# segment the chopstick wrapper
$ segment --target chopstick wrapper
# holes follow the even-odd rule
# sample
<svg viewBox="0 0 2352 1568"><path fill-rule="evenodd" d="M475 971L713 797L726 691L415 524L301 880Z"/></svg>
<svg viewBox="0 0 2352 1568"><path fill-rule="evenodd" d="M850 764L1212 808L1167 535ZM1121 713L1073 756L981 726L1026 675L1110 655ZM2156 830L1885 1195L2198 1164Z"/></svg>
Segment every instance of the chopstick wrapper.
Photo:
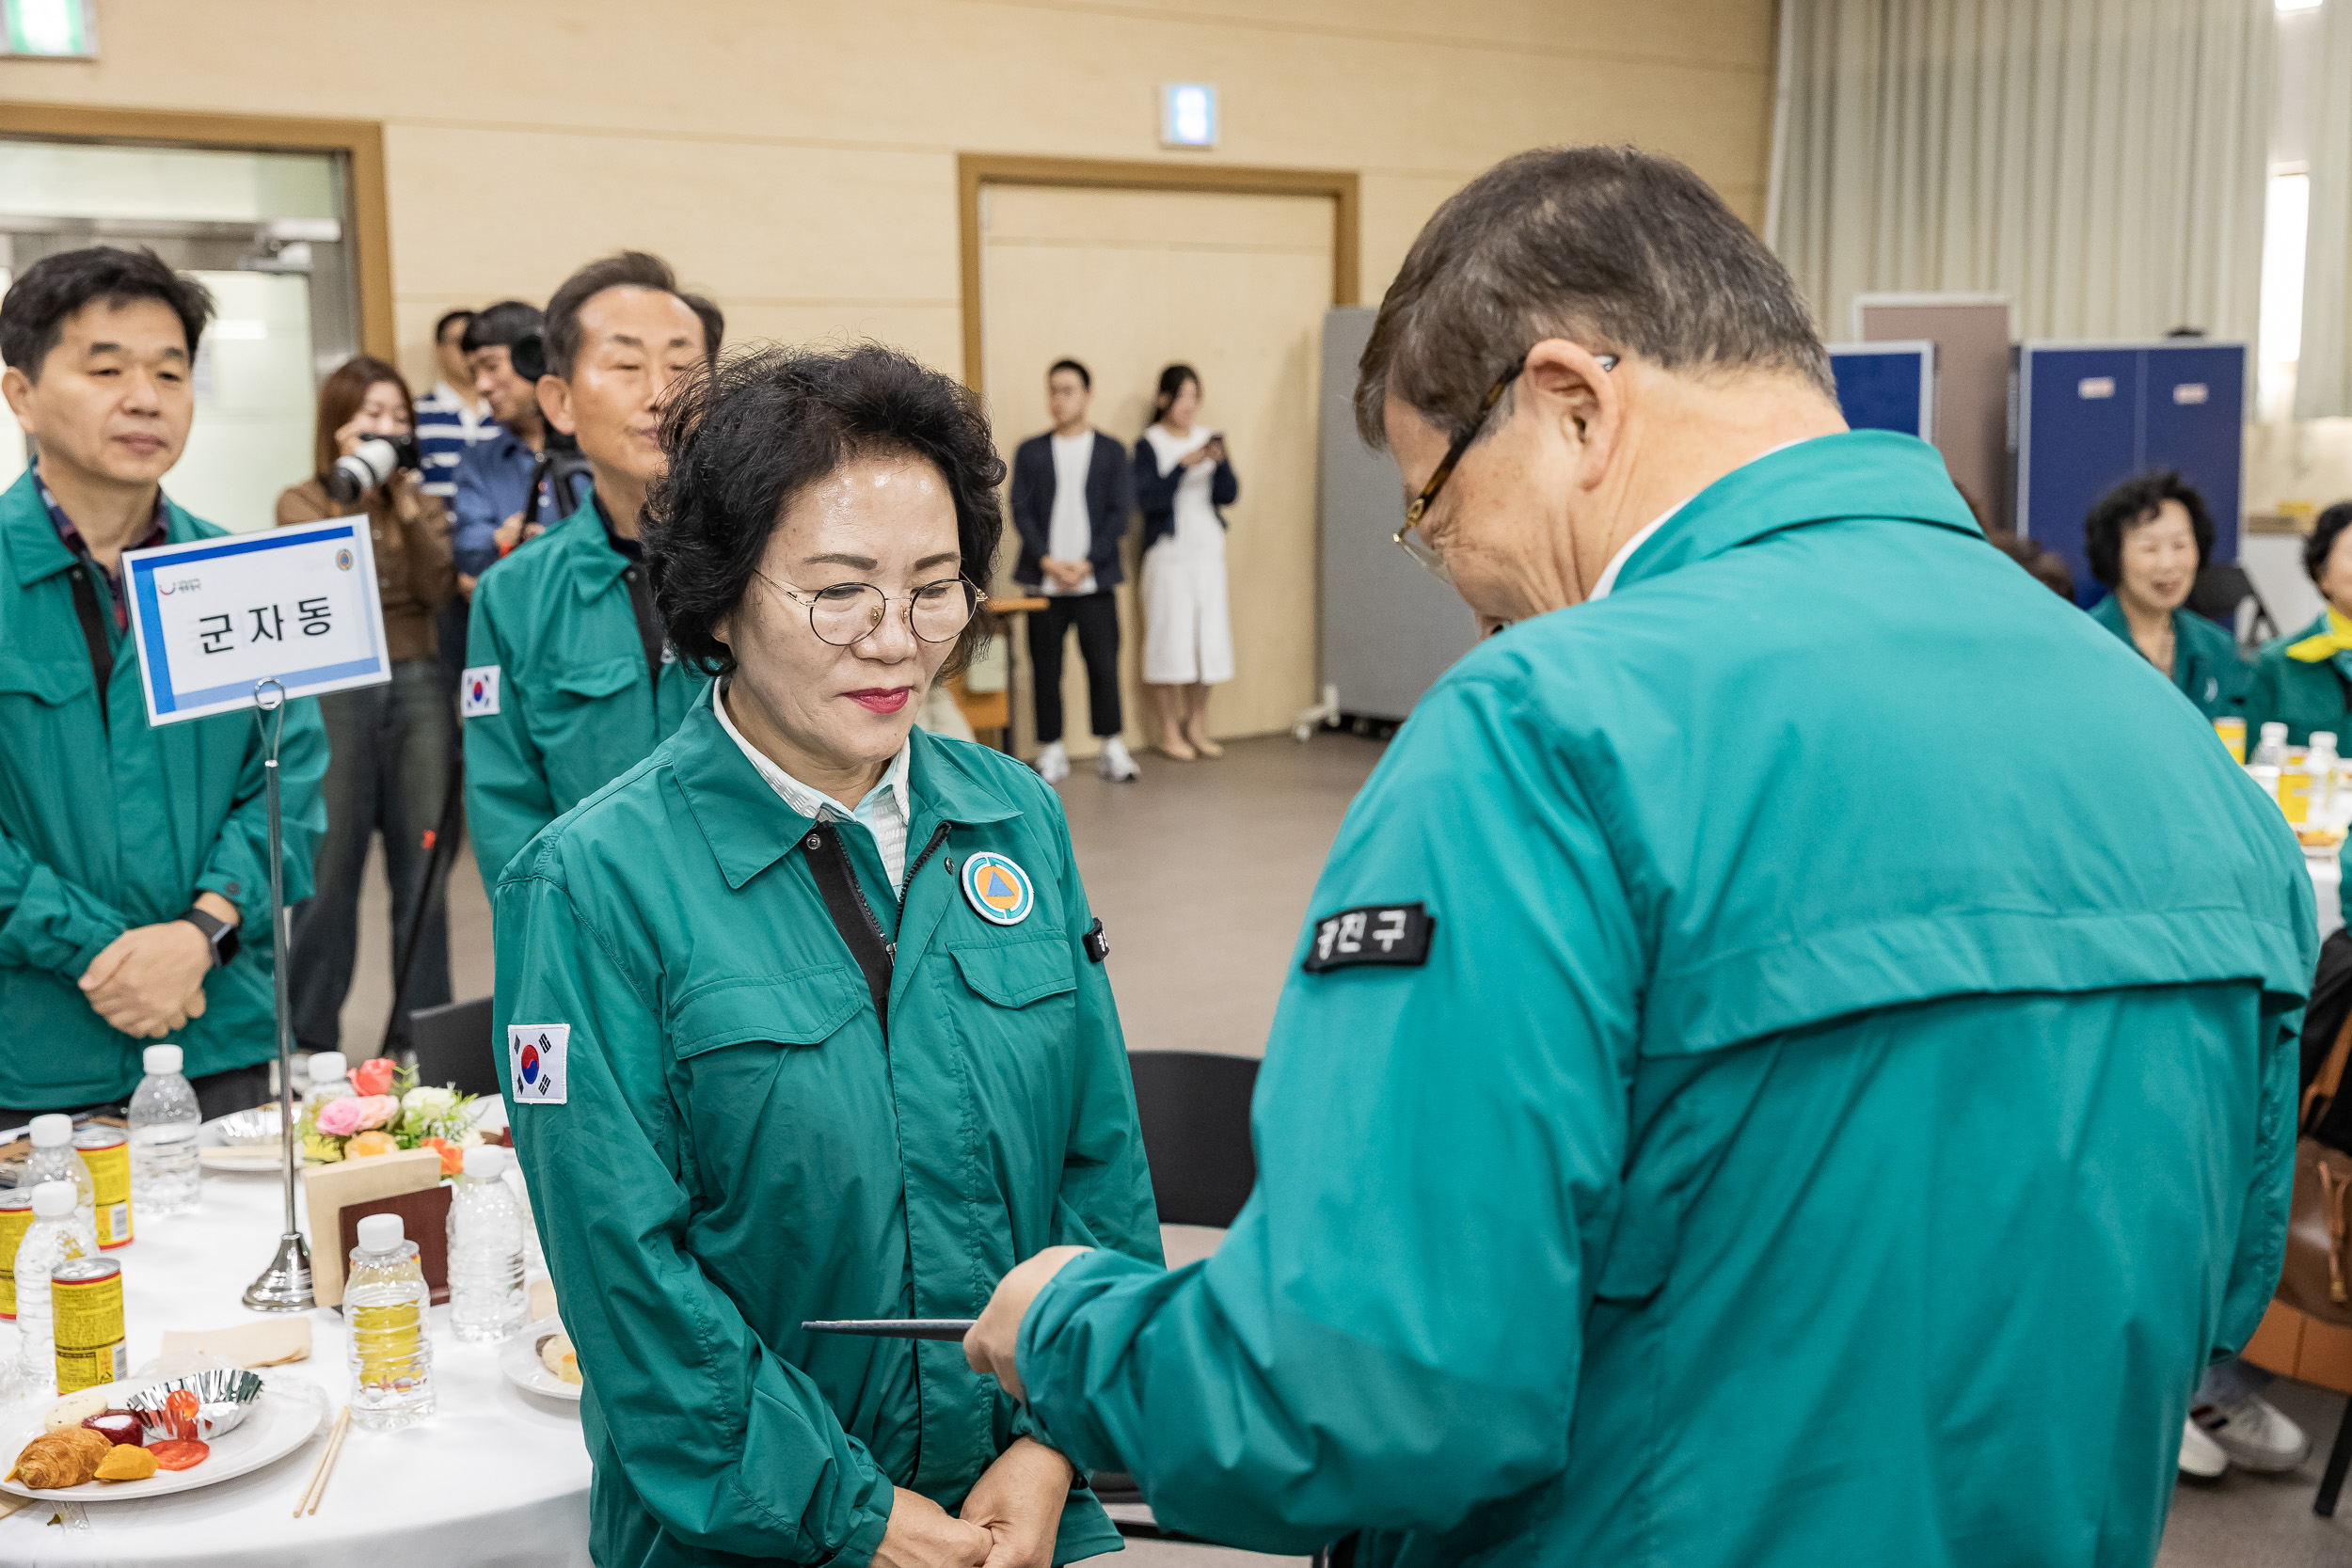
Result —
<svg viewBox="0 0 2352 1568"><path fill-rule="evenodd" d="M182 1365L184 1358L209 1354L239 1367L259 1368L307 1360L311 1350L311 1323L308 1317L293 1317L247 1323L218 1329L199 1331L166 1331L162 1338L161 1358L166 1365Z"/></svg>

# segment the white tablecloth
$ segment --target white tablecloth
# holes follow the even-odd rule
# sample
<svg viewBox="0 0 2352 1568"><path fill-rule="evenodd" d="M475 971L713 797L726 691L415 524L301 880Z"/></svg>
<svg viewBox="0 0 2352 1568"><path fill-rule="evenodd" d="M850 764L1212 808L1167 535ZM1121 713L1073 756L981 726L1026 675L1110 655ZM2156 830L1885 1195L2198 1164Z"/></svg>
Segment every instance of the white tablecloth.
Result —
<svg viewBox="0 0 2352 1568"><path fill-rule="evenodd" d="M507 1382L497 1367L497 1347L461 1344L449 1334L446 1307L431 1311L437 1407L433 1417L396 1433L351 1429L318 1513L297 1521L291 1513L310 1477L329 1422L303 1449L257 1473L150 1501L86 1504L87 1531L47 1525L56 1510L37 1503L0 1522L0 1564L92 1563L260 1568L548 1568L587 1564L589 1465L577 1404L526 1393ZM135 1368L155 1357L165 1329L208 1330L247 1320L240 1293L270 1260L282 1225L282 1187L277 1176L206 1173L198 1214L137 1225L137 1240L114 1256L123 1262L129 1356ZM264 1378L304 1380L322 1389L330 1418L348 1400L347 1338L339 1312L317 1309L310 1361L262 1370ZM12 1327L0 1339L13 1354Z"/></svg>
<svg viewBox="0 0 2352 1568"><path fill-rule="evenodd" d="M2320 935L2324 938L2344 924L2341 909L2341 866L2337 855L2331 852L2324 857L2305 856L2305 863L2313 885L2317 907L2317 923Z"/></svg>

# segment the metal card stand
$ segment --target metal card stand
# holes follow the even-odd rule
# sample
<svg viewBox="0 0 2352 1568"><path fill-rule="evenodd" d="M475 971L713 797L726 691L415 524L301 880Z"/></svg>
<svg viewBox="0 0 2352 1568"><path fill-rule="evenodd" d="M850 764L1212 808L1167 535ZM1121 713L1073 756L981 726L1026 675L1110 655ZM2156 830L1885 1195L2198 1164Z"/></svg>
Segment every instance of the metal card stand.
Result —
<svg viewBox="0 0 2352 1568"><path fill-rule="evenodd" d="M289 990L290 936L284 901L279 757L287 697L283 683L271 676L255 684L256 734L265 736L265 805L268 827L270 904L274 955L275 1023L280 1087L285 1227L271 1263L243 1293L244 1306L256 1311L281 1313L307 1311L315 1305L308 1246L297 1227L295 1188L297 1162ZM276 714L275 727L264 727L263 715Z"/></svg>

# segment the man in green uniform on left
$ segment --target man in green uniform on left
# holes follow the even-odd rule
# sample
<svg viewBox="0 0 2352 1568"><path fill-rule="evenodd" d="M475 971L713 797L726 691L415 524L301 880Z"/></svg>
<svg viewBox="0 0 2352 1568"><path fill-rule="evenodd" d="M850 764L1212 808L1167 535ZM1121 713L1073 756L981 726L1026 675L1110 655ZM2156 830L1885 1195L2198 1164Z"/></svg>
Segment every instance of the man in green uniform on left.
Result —
<svg viewBox="0 0 2352 1568"><path fill-rule="evenodd" d="M662 470L658 434L660 403L677 378L702 369L717 352L723 318L707 301L681 293L668 263L645 252L625 251L581 267L549 299L542 333L548 372L538 383L539 404L554 430L575 437L593 472L594 493L570 517L485 571L473 597L459 709L464 721L467 819L485 885L544 827L651 752L677 725L705 682L667 646L653 607L638 531L647 488Z"/></svg>
<svg viewBox="0 0 2352 1568"><path fill-rule="evenodd" d="M147 252L99 246L47 257L26 270L0 301L0 394L40 451L37 464L0 497L0 1120L121 1101L141 1077L141 1041L176 1040L206 1117L262 1101L276 1048L262 743L251 714L238 711L154 729L147 721L119 567L123 551L220 534L165 498L159 482L183 452L193 417L193 356L213 305L203 289ZM289 705L280 751L285 891L289 902L310 895L313 847L326 823L319 790L328 750L312 701Z"/></svg>

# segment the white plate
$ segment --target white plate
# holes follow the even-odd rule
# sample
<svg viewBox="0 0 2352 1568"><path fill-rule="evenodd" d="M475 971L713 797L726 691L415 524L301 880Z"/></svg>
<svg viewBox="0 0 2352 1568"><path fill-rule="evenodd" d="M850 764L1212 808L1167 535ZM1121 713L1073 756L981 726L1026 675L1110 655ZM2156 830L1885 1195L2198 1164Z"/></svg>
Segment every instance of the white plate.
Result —
<svg viewBox="0 0 2352 1568"><path fill-rule="evenodd" d="M500 1368L509 1381L528 1391L551 1398L578 1402L581 1396L581 1386L564 1382L548 1370L539 1358L538 1344L548 1335L564 1332L559 1318L549 1317L529 1324L520 1335L506 1341L499 1350Z"/></svg>
<svg viewBox="0 0 2352 1568"><path fill-rule="evenodd" d="M283 1458L303 1446L317 1431L324 1417L323 1402L308 1386L266 1382L250 1414L234 1430L211 1442L211 1453L203 1463L181 1471L159 1470L153 1477L135 1481L87 1481L71 1488L37 1490L12 1480L0 1481L0 1490L41 1501L99 1502L153 1497L190 1490L247 1474ZM41 1399L0 1427L0 1449L9 1469L24 1446L41 1433L46 1415L56 1402ZM103 1387L110 1407L120 1408L127 1398L157 1379L109 1384Z"/></svg>
<svg viewBox="0 0 2352 1568"><path fill-rule="evenodd" d="M251 1146L201 1146L199 1150L199 1164L205 1169L221 1171L278 1173L283 1171L284 1164L281 1148L274 1145Z"/></svg>

